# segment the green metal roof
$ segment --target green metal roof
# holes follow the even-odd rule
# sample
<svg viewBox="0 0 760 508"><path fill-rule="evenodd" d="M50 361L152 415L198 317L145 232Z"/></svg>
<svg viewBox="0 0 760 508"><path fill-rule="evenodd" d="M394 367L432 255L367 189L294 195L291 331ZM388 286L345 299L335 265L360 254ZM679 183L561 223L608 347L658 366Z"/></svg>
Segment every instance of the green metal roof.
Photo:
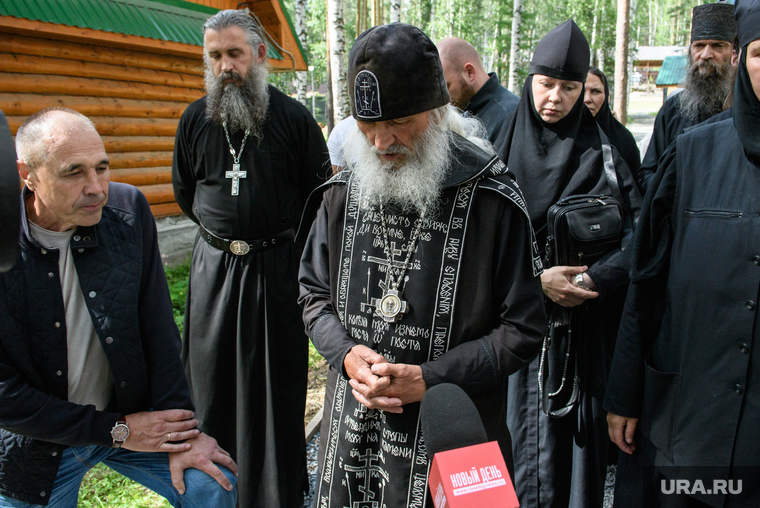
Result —
<svg viewBox="0 0 760 508"><path fill-rule="evenodd" d="M687 63L687 56L683 55L678 56L668 56L664 59L655 84L659 86L670 86L679 85L683 80L686 74Z"/></svg>
<svg viewBox="0 0 760 508"><path fill-rule="evenodd" d="M152 39L183 43L199 46L203 45L202 28L205 21L220 10L181 0L0 0L0 15L77 27L144 37ZM267 42L267 57L281 60L282 56Z"/></svg>

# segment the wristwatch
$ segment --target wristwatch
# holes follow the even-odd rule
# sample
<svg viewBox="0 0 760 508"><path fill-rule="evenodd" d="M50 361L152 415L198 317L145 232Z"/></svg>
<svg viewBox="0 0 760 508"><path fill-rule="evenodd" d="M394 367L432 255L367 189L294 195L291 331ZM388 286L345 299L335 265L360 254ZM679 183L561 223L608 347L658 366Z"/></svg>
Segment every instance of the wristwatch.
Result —
<svg viewBox="0 0 760 508"><path fill-rule="evenodd" d="M113 440L113 448L120 448L129 436L129 428L127 424L126 417L123 415L121 415L114 426L111 431L111 435Z"/></svg>

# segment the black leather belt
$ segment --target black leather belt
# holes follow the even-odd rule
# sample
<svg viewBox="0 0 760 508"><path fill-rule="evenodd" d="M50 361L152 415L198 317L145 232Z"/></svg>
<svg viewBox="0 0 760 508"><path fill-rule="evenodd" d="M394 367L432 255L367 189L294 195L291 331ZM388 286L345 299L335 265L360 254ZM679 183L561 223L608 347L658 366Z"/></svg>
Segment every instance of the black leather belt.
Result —
<svg viewBox="0 0 760 508"><path fill-rule="evenodd" d="M210 245L215 248L231 254L242 256L251 253L256 253L268 250L286 244L294 239L295 235L295 228L292 228L263 239L251 241L237 240L230 240L222 238L210 232L201 224L199 224L201 237Z"/></svg>

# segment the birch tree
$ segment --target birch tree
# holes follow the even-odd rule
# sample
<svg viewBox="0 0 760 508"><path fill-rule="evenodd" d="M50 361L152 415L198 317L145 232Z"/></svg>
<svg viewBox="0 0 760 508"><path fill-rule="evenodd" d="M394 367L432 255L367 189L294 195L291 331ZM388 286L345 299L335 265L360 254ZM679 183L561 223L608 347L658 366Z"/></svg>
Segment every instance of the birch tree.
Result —
<svg viewBox="0 0 760 508"><path fill-rule="evenodd" d="M618 120L625 126L627 119L627 103L628 99L627 95L628 75L628 52L630 23L629 22L630 0L618 0L617 7L617 18L615 63L614 110Z"/></svg>
<svg viewBox="0 0 760 508"><path fill-rule="evenodd" d="M334 113L334 122L338 122L350 114L350 107L347 84L346 44L345 29L343 14L343 0L328 0L328 29L330 40L330 64Z"/></svg>
<svg viewBox="0 0 760 508"><path fill-rule="evenodd" d="M523 0L514 0L512 23L511 38L510 59L509 72L508 89L515 94L519 93L518 76L518 64L519 54L520 32L522 20Z"/></svg>
<svg viewBox="0 0 760 508"><path fill-rule="evenodd" d="M390 23L397 22L401 22L401 0L390 0Z"/></svg>
<svg viewBox="0 0 760 508"><path fill-rule="evenodd" d="M327 126L328 134L331 133L335 125L333 99L333 91L331 65L329 55L331 55L330 46L330 39L329 22L326 25L326 52L328 56L326 60L326 73L327 91L325 99L325 115Z"/></svg>
<svg viewBox="0 0 760 508"><path fill-rule="evenodd" d="M306 19L306 0L295 0L295 31L301 45L305 52L307 46ZM307 71L296 72L296 84L297 100L306 107L306 99L308 76ZM316 111L311 113L315 115ZM314 89L311 93L314 94Z"/></svg>

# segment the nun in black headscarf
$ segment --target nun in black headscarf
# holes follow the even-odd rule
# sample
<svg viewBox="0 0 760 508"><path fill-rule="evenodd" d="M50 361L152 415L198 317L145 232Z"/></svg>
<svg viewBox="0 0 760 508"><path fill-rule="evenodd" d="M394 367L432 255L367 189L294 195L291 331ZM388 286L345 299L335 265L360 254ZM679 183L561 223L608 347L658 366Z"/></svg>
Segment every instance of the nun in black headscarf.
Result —
<svg viewBox="0 0 760 508"><path fill-rule="evenodd" d="M548 309L553 322L548 331L547 351L528 366L510 377L507 420L512 435L515 464L515 483L521 507L561 507L594 508L602 506L609 442L604 414L601 404L623 298L628 281L626 256L617 248L591 267L559 266L546 269L541 277ZM631 235L640 204L640 198L630 170L597 124L584 102L584 85L589 67L590 48L579 27L571 19L548 33L537 45L517 112L495 146L522 189L540 248L547 242L547 209L561 198L581 194L617 196L624 210L627 239ZM559 391L552 404L542 404L542 387L545 393ZM555 416L547 416L541 407L545 407Z"/></svg>
<svg viewBox="0 0 760 508"><path fill-rule="evenodd" d="M612 440L621 449L616 482L615 507L634 508L664 505L688 508L710 506L733 507L760 507L760 483L758 479L760 419L760 337L758 297L760 204L760 0L737 0L735 7L741 53L735 85L732 118L701 125L677 137L661 157L657 172L649 185L632 246L631 279L604 402ZM709 486L727 477L742 487L705 496L698 491L662 493L666 479L677 478Z"/></svg>
<svg viewBox="0 0 760 508"><path fill-rule="evenodd" d="M588 72L585 88L584 102L607 137L612 145L616 147L636 180L638 181L637 175L641 162L640 152L634 137L628 129L614 117L609 105L609 88L606 76L599 68L591 67Z"/></svg>

